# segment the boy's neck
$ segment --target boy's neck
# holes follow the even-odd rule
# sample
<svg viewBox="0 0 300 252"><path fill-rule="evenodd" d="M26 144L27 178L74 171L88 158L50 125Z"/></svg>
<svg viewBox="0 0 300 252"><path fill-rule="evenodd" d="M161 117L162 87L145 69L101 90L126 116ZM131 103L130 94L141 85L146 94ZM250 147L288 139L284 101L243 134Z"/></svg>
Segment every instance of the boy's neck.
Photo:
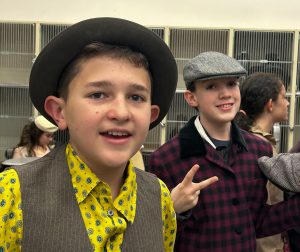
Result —
<svg viewBox="0 0 300 252"><path fill-rule="evenodd" d="M215 123L211 123L205 120L203 120L199 115L198 119L199 118L201 124L210 137L219 140L226 141L230 140L231 124L231 122L229 122L225 124L223 123L224 124L218 123L220 124Z"/></svg>
<svg viewBox="0 0 300 252"><path fill-rule="evenodd" d="M91 169L99 179L107 184L108 184L111 190L112 197L113 201L118 195L123 184L124 184L125 178L124 174L127 166L123 167L125 168L115 168L113 172L112 173L112 168L104 169L105 170L99 169L95 169L91 168Z"/></svg>

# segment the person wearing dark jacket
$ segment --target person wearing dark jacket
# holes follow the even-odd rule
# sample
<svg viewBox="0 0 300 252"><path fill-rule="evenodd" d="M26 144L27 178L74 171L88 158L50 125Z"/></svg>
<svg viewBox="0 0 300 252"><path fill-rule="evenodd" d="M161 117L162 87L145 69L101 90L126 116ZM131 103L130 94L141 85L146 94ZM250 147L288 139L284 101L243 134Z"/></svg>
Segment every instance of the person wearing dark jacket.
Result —
<svg viewBox="0 0 300 252"><path fill-rule="evenodd" d="M174 252L194 252L198 251L211 252L256 252L256 238L264 237L279 233L298 225L300 221L300 214L299 210L300 198L295 196L286 202L273 205L267 205L266 178L258 167L257 158L264 156L272 156L272 148L269 143L254 135L238 128L233 120L240 106L239 78L247 73L245 69L234 59L219 52L204 52L189 61L184 68L183 74L187 89L184 96L189 105L197 109L199 115L191 118L187 124L179 131L179 135L159 148L150 156L149 169L165 182L171 191L171 195L178 220L178 229Z"/></svg>

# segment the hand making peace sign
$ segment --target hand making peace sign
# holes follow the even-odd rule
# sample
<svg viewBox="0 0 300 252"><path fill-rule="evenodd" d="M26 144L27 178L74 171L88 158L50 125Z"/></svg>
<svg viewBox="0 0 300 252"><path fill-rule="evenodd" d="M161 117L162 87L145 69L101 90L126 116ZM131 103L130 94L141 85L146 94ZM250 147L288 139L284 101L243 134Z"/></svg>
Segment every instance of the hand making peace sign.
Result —
<svg viewBox="0 0 300 252"><path fill-rule="evenodd" d="M205 180L198 183L193 183L193 179L196 173L199 169L199 165L196 164L188 171L182 182L177 185L171 192L171 197L173 202L174 208L176 213L181 213L186 211L192 208L197 204L201 190L214 183L218 181L218 177L216 176L211 177Z"/></svg>

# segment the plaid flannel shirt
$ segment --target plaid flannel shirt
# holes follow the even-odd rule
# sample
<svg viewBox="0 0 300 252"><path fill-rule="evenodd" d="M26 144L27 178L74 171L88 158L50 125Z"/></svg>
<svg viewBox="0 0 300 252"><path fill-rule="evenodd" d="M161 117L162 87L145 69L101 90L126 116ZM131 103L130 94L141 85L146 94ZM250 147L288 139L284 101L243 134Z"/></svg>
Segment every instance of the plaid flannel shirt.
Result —
<svg viewBox="0 0 300 252"><path fill-rule="evenodd" d="M239 129L232 122L231 145L228 155L228 163L224 163L223 157L212 146L202 139L194 125L194 116L177 136L162 146L151 155L149 166L151 171L166 183L170 190L180 183L190 168L195 164L199 164L200 168L194 178L194 182L200 182L212 176L219 176L219 181L201 191L198 204L193 208L190 218L178 223L178 229L174 252L195 252L201 251L222 252L226 251L230 252L255 251L255 243L256 237L263 237L282 232L300 223L299 204L300 199L296 196L287 201L271 206L266 204L267 197L266 184L267 180L258 167L257 159L262 156L272 156L272 149L270 144L251 134Z"/></svg>

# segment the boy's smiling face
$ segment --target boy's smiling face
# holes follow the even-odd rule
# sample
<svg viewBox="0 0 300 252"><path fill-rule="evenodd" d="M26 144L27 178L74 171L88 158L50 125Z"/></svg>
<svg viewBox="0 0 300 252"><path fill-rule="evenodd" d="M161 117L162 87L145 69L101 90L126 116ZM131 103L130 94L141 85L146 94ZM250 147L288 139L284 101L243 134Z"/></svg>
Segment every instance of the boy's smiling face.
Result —
<svg viewBox="0 0 300 252"><path fill-rule="evenodd" d="M147 135L150 123L156 119L159 113L159 108L151 104L151 83L149 73L143 68L138 68L125 59L117 59L105 56L99 56L87 60L82 63L79 72L71 82L68 88L68 97L66 101L61 98L56 98L59 103L60 108L56 120L60 129L68 128L70 136L70 143L83 161L92 169L115 167L124 167L128 161L142 145Z"/></svg>
<svg viewBox="0 0 300 252"><path fill-rule="evenodd" d="M225 125L231 122L234 118L239 109L240 105L240 92L237 78L222 78L200 81L195 83L195 92L187 91L186 90L185 97L190 106L195 107L198 109L200 116L201 123L203 123L207 128L211 125Z"/></svg>

